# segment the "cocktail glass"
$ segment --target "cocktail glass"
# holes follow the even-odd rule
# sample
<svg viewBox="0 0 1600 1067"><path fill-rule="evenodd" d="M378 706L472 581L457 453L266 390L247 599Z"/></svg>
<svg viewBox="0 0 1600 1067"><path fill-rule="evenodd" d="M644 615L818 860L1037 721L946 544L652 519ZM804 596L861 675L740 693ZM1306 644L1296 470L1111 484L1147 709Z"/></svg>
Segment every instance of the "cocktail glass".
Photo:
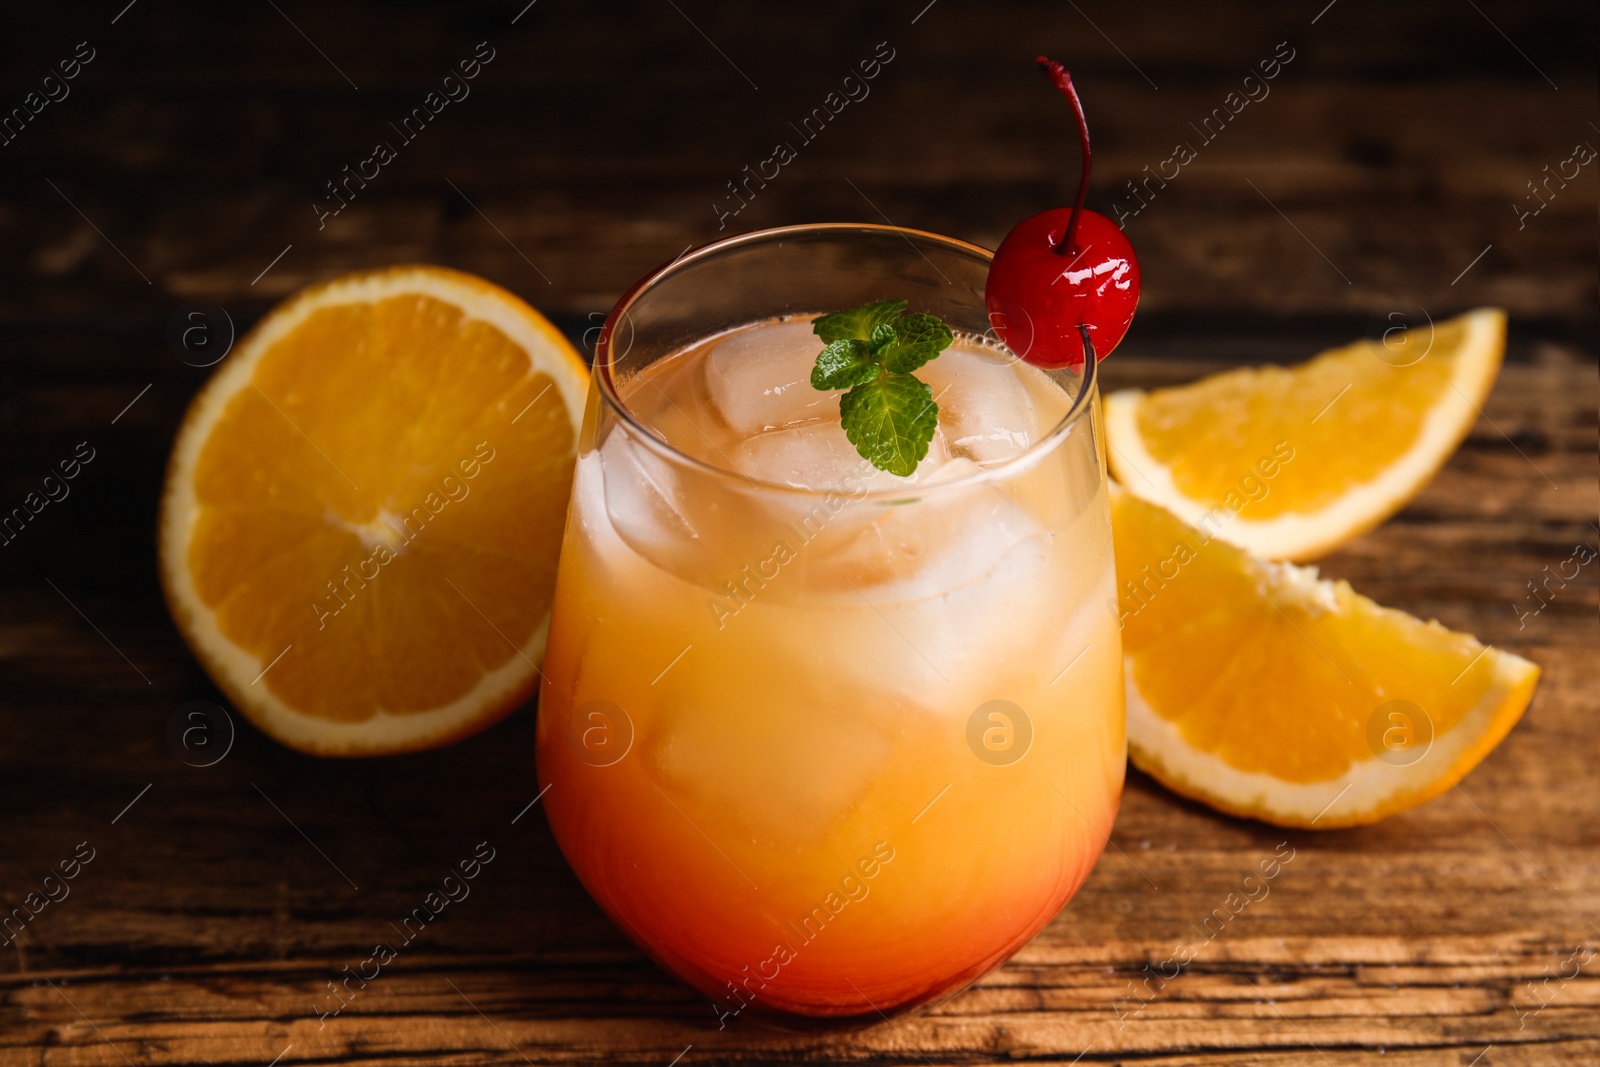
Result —
<svg viewBox="0 0 1600 1067"><path fill-rule="evenodd" d="M753 232L698 249L649 274L616 304L600 337L558 577L539 709L538 770L548 818L569 864L606 914L662 967L709 997L721 1026L746 1018L788 1028L863 1026L955 993L1002 963L1053 918L1085 880L1111 832L1125 771L1123 688L1106 478L1092 355L1080 369L1040 372L984 338L988 251L954 239L884 225L826 224ZM798 437L757 441L727 422L759 422L771 388L725 419L745 366L704 355L732 331L789 322L900 296L955 328L958 344L932 363L943 435L913 479L896 479L836 450L800 451L830 469L777 478L744 458L776 442L814 442L839 429L836 402L789 392L786 403L817 406ZM1017 418L1025 403L1036 428L997 460L989 428ZM709 392L698 377L724 375Z"/></svg>

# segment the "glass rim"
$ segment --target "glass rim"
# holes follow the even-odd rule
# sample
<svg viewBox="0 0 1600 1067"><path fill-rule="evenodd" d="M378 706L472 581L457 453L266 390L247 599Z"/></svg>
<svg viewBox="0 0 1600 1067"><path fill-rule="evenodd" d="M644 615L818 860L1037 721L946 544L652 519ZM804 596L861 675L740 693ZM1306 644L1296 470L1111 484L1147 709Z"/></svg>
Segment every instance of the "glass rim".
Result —
<svg viewBox="0 0 1600 1067"><path fill-rule="evenodd" d="M733 249L782 237L821 234L893 234L909 239L918 238L990 261L995 253L976 244L928 231L875 223L828 222L774 227L732 235L691 249L648 272L623 293L607 317L596 342L593 372L601 397L647 446L668 460L722 479L739 480L761 491L820 498L848 491L841 488L817 489L763 480L698 459L665 441L630 410L618 391L612 349L617 324L638 300L659 282L693 265ZM910 500L995 480L1024 469L1050 453L1090 411L1098 382L1098 357L1086 336L1083 381L1069 408L1049 431L1020 452L967 474L932 484L915 484L849 495L859 501L892 502ZM1008 347L1002 351L1021 361Z"/></svg>

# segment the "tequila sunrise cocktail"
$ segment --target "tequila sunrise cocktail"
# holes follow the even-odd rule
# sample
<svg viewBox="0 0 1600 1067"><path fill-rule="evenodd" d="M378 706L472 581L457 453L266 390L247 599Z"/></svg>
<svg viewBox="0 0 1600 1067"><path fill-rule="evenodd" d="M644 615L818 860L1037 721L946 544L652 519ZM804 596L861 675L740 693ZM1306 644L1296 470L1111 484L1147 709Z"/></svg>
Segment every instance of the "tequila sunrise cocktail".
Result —
<svg viewBox="0 0 1600 1067"><path fill-rule="evenodd" d="M548 817L570 865L611 918L662 966L711 997L723 1025L747 1016L787 1026L864 1024L952 993L999 964L1047 923L1080 885L1108 839L1124 776L1123 692L1104 463L1095 410L1094 361L1046 372L984 339L987 252L954 240L885 226L828 225L753 233L701 249L655 272L619 302L600 341L560 564L539 710L538 763ZM840 394L808 380L823 344L812 328L817 314L891 298L951 325L955 341L916 372L937 402L937 429L913 473L900 477L863 460L840 424Z"/></svg>

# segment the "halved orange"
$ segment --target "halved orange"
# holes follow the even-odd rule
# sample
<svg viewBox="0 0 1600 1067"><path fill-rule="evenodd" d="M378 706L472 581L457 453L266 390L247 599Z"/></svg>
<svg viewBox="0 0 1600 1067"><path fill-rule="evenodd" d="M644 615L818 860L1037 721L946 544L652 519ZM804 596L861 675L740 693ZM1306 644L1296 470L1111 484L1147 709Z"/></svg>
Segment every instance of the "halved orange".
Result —
<svg viewBox="0 0 1600 1067"><path fill-rule="evenodd" d="M1105 411L1110 469L1129 491L1170 509L1187 522L1268 558L1306 560L1326 553L1374 527L1405 505L1447 461L1478 419L1502 361L1505 313L1483 308L1443 323L1391 329L1381 340L1357 342L1289 368L1272 366L1234 370L1171 389L1121 391L1106 397Z"/></svg>
<svg viewBox="0 0 1600 1067"><path fill-rule="evenodd" d="M1369 823L1423 802L1457 783L1499 743L1523 714L1538 681L1539 669L1528 660L1359 596L1346 582L1319 579L1314 568L1260 559L1182 522L1170 512L1114 486L1113 527L1125 660L1129 752L1134 764L1177 792L1231 813L1281 825L1322 829Z"/></svg>
<svg viewBox="0 0 1600 1067"><path fill-rule="evenodd" d="M380 754L433 747L486 727L528 698L543 651L587 380L585 364L557 329L515 296L475 276L436 267L412 266L352 274L306 289L273 310L232 352L191 404L175 442L162 501L159 536L163 588L177 626L219 687L260 728L291 747L322 755Z"/></svg>

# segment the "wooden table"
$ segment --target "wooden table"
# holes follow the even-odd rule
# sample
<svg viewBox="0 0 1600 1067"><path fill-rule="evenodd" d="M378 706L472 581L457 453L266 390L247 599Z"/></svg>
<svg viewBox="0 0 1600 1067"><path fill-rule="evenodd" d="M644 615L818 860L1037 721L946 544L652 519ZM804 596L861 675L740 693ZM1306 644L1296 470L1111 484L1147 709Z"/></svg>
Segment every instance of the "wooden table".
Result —
<svg viewBox="0 0 1600 1067"><path fill-rule="evenodd" d="M1597 537L1596 165L1532 201L1527 185L1600 137L1595 118L1592 4L1331 2L1128 9L1101 2L727 5L687 0L612 8L571 2L179 4L34 5L6 14L3 106L11 108L74 51L94 56L0 151L0 434L7 508L85 440L97 458L0 556L0 899L11 909L83 841L94 859L0 956L0 1064L996 1062L1015 1059L1172 1064L1571 1064L1600 1058L1600 775L1597 771L1597 567L1519 627L1524 584ZM206 374L175 359L164 334L184 301L221 304L241 330L296 287L353 268L422 259L479 272L518 291L578 336L649 266L716 236L727 183L759 160L882 42L893 52L862 100L849 104L723 231L822 219L884 220L995 244L1014 220L1069 196L1077 166L1065 111L1027 63L1043 49L1078 73L1098 143L1091 207L1132 210L1127 186L1191 140L1200 150L1127 224L1145 267L1144 308L1106 372L1111 385L1172 382L1241 362L1298 359L1423 308L1435 317L1491 302L1511 311L1509 365L1462 452L1402 516L1325 562L1364 593L1537 660L1546 676L1526 719L1457 791L1368 830L1294 834L1216 815L1131 774L1114 844L1070 907L1007 966L940 1008L856 1035L794 1037L738 1025L719 1033L706 1004L654 968L597 911L565 866L532 799L532 706L486 734L442 751L388 760L328 763L294 754L243 725L227 758L203 770L176 760L164 732L180 702L217 695L172 627L158 592L152 529L163 462L183 408ZM313 1004L478 840L498 850L476 889L339 1016L319 1023ZM482 40L494 53L464 100L451 104L323 229L312 203ZM1271 892L1144 1004L1131 987L1235 887L1245 870L1286 840L1297 852ZM1208 142L1194 128L1285 41L1294 58Z"/></svg>

